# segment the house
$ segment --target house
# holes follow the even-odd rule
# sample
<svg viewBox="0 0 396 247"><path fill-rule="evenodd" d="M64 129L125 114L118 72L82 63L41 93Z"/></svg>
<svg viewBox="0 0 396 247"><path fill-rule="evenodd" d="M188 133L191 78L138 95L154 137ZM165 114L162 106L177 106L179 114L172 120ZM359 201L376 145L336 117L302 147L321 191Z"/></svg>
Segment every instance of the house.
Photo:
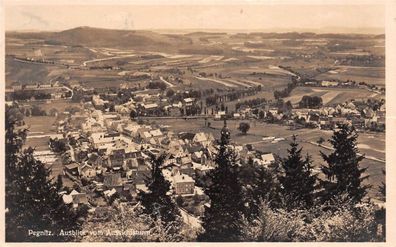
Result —
<svg viewBox="0 0 396 247"><path fill-rule="evenodd" d="M119 173L112 173L110 174L106 174L104 177L103 185L107 188L110 189L116 188L116 189L121 187L122 189L122 181L121 174Z"/></svg>
<svg viewBox="0 0 396 247"><path fill-rule="evenodd" d="M158 104L154 103L150 103L148 104L142 104L142 108L144 113L148 115L150 115L154 114L158 111L159 107Z"/></svg>
<svg viewBox="0 0 396 247"><path fill-rule="evenodd" d="M130 114L130 109L128 107L121 105L115 105L114 110L118 113L122 115L126 116Z"/></svg>
<svg viewBox="0 0 396 247"><path fill-rule="evenodd" d="M109 167L113 168L114 169L119 169L124 166L125 150L123 149L119 149L121 150L113 150L113 151L109 156L108 163Z"/></svg>
<svg viewBox="0 0 396 247"><path fill-rule="evenodd" d="M335 109L332 107L324 107L322 108L321 109L320 114L324 116L332 116L336 113L336 109Z"/></svg>
<svg viewBox="0 0 396 247"><path fill-rule="evenodd" d="M173 172L173 174L180 173L186 174L190 176L194 176L195 175L194 172L192 160L190 156L185 156L183 157L177 157L176 159L176 163L174 163Z"/></svg>
<svg viewBox="0 0 396 247"><path fill-rule="evenodd" d="M140 191L145 192L147 193L148 191L148 189L146 185L142 183L138 184L136 184L136 191Z"/></svg>
<svg viewBox="0 0 396 247"><path fill-rule="evenodd" d="M163 134L160 129L156 129L149 132L149 134L153 137L158 137L163 136Z"/></svg>
<svg viewBox="0 0 396 247"><path fill-rule="evenodd" d="M234 113L233 115L233 119L237 119L235 120L241 119L241 117L240 113Z"/></svg>
<svg viewBox="0 0 396 247"><path fill-rule="evenodd" d="M334 117L329 119L331 125L334 127L338 124L343 124L347 123L347 119L344 117Z"/></svg>
<svg viewBox="0 0 396 247"><path fill-rule="evenodd" d="M332 129L332 125L330 121L327 119L321 119L319 123L320 125L320 129L328 130Z"/></svg>
<svg viewBox="0 0 396 247"><path fill-rule="evenodd" d="M73 204L74 209L75 208L82 204L88 205L89 203L88 198L86 193L82 193L78 192L75 190L74 190L69 194L64 194L62 197L64 203L67 204Z"/></svg>
<svg viewBox="0 0 396 247"><path fill-rule="evenodd" d="M185 145L185 152L192 154L192 153L200 151L203 148L202 145L198 144L193 144L195 143L191 144Z"/></svg>
<svg viewBox="0 0 396 247"><path fill-rule="evenodd" d="M173 106L174 105L176 104L173 104L172 106L168 106L166 109L168 113L169 116L177 117L182 116L182 109L181 107L177 107Z"/></svg>
<svg viewBox="0 0 396 247"><path fill-rule="evenodd" d="M132 201L132 199L137 197L136 185L132 183L124 183L123 188L123 189L120 194L120 196L125 198L126 200L131 201Z"/></svg>
<svg viewBox="0 0 396 247"><path fill-rule="evenodd" d="M192 106L195 101L195 99L193 98L186 98L183 100L185 104L185 106Z"/></svg>
<svg viewBox="0 0 396 247"><path fill-rule="evenodd" d="M304 83L306 86L316 86L317 84L317 82L313 81L308 81Z"/></svg>
<svg viewBox="0 0 396 247"><path fill-rule="evenodd" d="M184 141L186 140L191 141L194 139L195 135L194 133L188 132L179 132L178 137L180 139Z"/></svg>
<svg viewBox="0 0 396 247"><path fill-rule="evenodd" d="M224 111L218 111L214 118L216 120L220 120L224 119L225 115L226 117L226 112Z"/></svg>
<svg viewBox="0 0 396 247"><path fill-rule="evenodd" d="M205 155L204 156L203 151L196 151L198 152L194 152L191 156L193 162L200 163L201 165L202 161L202 160Z"/></svg>
<svg viewBox="0 0 396 247"><path fill-rule="evenodd" d="M213 134L209 133L200 132L194 135L193 141L194 143L198 143L205 147L210 145L214 140Z"/></svg>
<svg viewBox="0 0 396 247"><path fill-rule="evenodd" d="M193 178L185 174L182 174L178 173L174 176L173 177L173 183L176 195L184 195L193 194L194 192L194 190L195 182Z"/></svg>
<svg viewBox="0 0 396 247"><path fill-rule="evenodd" d="M352 125L357 129L361 129L365 127L365 119L361 118L352 118Z"/></svg>
<svg viewBox="0 0 396 247"><path fill-rule="evenodd" d="M274 108L272 108L267 111L274 116L278 114L278 109Z"/></svg>
<svg viewBox="0 0 396 247"><path fill-rule="evenodd" d="M215 168L213 164L210 164L209 160L207 163L209 164L203 164L193 163L193 167L195 171L196 172L202 176L204 175L211 170Z"/></svg>
<svg viewBox="0 0 396 247"><path fill-rule="evenodd" d="M114 187L113 189L104 191L103 193L105 197L105 198L109 200L111 197L117 193L117 191Z"/></svg>
<svg viewBox="0 0 396 247"><path fill-rule="evenodd" d="M93 95L92 98L92 102L95 108L99 110L104 110L104 105L110 102L101 99L99 95Z"/></svg>
<svg viewBox="0 0 396 247"><path fill-rule="evenodd" d="M106 144L110 144L116 141L121 139L120 133L114 132L115 133L110 133L100 132L98 133L92 133L90 139L92 144L94 148L98 148L102 145Z"/></svg>
<svg viewBox="0 0 396 247"><path fill-rule="evenodd" d="M137 131L136 138L141 141L147 141L153 136L149 133L150 129L146 127L140 127Z"/></svg>
<svg viewBox="0 0 396 247"><path fill-rule="evenodd" d="M136 149L134 150L130 150L127 152L125 152L125 159L140 158L142 157L142 153L141 151L137 151Z"/></svg>
<svg viewBox="0 0 396 247"><path fill-rule="evenodd" d="M355 110L356 108L355 104L352 102L350 102L346 104L346 108L348 108L352 110Z"/></svg>
<svg viewBox="0 0 396 247"><path fill-rule="evenodd" d="M72 196L73 200L73 205L77 205L78 207L78 205L83 204L87 205L88 203L88 198L86 193L80 193L75 190L74 190L69 194Z"/></svg>
<svg viewBox="0 0 396 247"><path fill-rule="evenodd" d="M95 191L100 192L102 192L104 189L104 184L100 182L93 180L92 182L95 187Z"/></svg>
<svg viewBox="0 0 396 247"><path fill-rule="evenodd" d="M79 176L80 174L80 165L77 163L70 163L72 164L65 165L64 170L65 174L71 175L74 176Z"/></svg>
<svg viewBox="0 0 396 247"><path fill-rule="evenodd" d="M318 113L317 115L316 113L314 114L309 114L308 117L307 122L314 122L318 123L320 121L320 117Z"/></svg>
<svg viewBox="0 0 396 247"><path fill-rule="evenodd" d="M172 107L177 108L182 108L183 106L182 102L179 101L178 103L174 103L173 102Z"/></svg>
<svg viewBox="0 0 396 247"><path fill-rule="evenodd" d="M80 170L82 178L83 177L88 178L92 178L96 176L96 170L91 166L87 164L84 164L81 168Z"/></svg>
<svg viewBox="0 0 396 247"><path fill-rule="evenodd" d="M92 153L88 154L88 160L86 161L87 163L88 164L94 167L101 167L107 164L106 160L101 157L103 156L101 156L96 153Z"/></svg>
<svg viewBox="0 0 396 247"><path fill-rule="evenodd" d="M168 148L168 153L174 155L175 157L184 155L184 150L181 144L175 140L173 140L169 143Z"/></svg>
<svg viewBox="0 0 396 247"><path fill-rule="evenodd" d="M263 154L261 155L262 165L267 166L274 163L275 162L275 158L273 154L271 153L267 153L269 154Z"/></svg>
<svg viewBox="0 0 396 247"><path fill-rule="evenodd" d="M134 124L129 124L123 127L123 134L125 134L127 136L132 137L136 137L137 133L139 128L142 128L138 125Z"/></svg>
<svg viewBox="0 0 396 247"><path fill-rule="evenodd" d="M150 171L148 170L144 170L146 171L137 171L133 173L132 178L132 182L136 185L136 189L145 190L143 189L147 188L146 186L146 182L145 184L146 179L150 177Z"/></svg>
<svg viewBox="0 0 396 247"><path fill-rule="evenodd" d="M87 159L88 157L88 151L86 150L84 150L81 148L78 149L77 148L75 152L74 150L76 160L77 162L81 162Z"/></svg>
<svg viewBox="0 0 396 247"><path fill-rule="evenodd" d="M322 81L321 84L321 86L326 87L334 87L338 86L339 83L335 81Z"/></svg>
<svg viewBox="0 0 396 247"><path fill-rule="evenodd" d="M375 113L371 108L367 107L363 110L363 116L364 114L365 118L373 118L375 115Z"/></svg>
<svg viewBox="0 0 396 247"><path fill-rule="evenodd" d="M143 166L144 164L144 159L140 157L138 158L131 158L126 160L123 167L124 170L127 171L133 170L137 170L139 166Z"/></svg>

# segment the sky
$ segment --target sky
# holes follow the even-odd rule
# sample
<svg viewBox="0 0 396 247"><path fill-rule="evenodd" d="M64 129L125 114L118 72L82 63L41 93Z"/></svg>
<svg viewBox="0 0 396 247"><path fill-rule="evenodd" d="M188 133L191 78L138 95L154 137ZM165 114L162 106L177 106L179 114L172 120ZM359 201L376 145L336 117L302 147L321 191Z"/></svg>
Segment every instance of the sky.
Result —
<svg viewBox="0 0 396 247"><path fill-rule="evenodd" d="M385 29L385 10L384 5L370 5L366 4L358 5L301 5L279 4L275 5L265 4L248 4L218 5L142 5L25 5L5 5L5 30L27 30L56 31L69 29L80 26L85 26L116 29L148 29L152 30L171 29L232 30L295 31L308 30L332 31L336 27L347 31L352 29L358 32L373 28Z"/></svg>

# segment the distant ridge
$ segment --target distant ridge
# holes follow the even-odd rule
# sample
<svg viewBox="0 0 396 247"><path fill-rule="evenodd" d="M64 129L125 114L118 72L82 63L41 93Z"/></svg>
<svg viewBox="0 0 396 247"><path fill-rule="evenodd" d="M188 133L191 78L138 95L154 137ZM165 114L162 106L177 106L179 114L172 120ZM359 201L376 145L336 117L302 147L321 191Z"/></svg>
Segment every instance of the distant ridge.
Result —
<svg viewBox="0 0 396 247"><path fill-rule="evenodd" d="M60 32L65 31L82 29L93 30L93 29L100 30L127 31L150 31L163 34L205 34L244 33L252 33L256 32L265 33L283 33L296 32L301 33L310 32L318 34L328 33L347 34L366 34L370 35L374 34L378 35L381 34L385 34L385 27L368 27L354 28L331 26L318 29L310 28L291 28L285 28L255 29L198 29L194 28L188 29L133 29L108 29L99 27L81 26L73 28L64 30L55 30L51 31L45 30L6 30L7 33L16 33L51 32Z"/></svg>
<svg viewBox="0 0 396 247"><path fill-rule="evenodd" d="M144 30L131 30L111 29L97 28L82 26L58 32L7 32L6 36L11 37L44 39L48 42L67 45L76 45L74 46L82 45L92 47L118 47L140 49L152 47L164 47L168 48L182 46L191 43L190 39L182 36L177 38L169 35L161 34L156 32Z"/></svg>
<svg viewBox="0 0 396 247"><path fill-rule="evenodd" d="M75 46L96 47L106 47L163 52L179 52L185 54L214 54L218 55L223 54L225 48L220 45L215 45L209 46L205 45L205 37L214 36L223 36L227 38L254 38L269 39L273 38L290 39L318 38L349 39L358 39L363 37L374 38L384 38L384 34L330 33L299 32L295 31L291 32L234 32L236 33L202 31L188 32L183 34L179 33L167 33L150 30L134 30L108 29L83 26L62 31L52 32L6 32L6 38L39 39L44 40L45 43L50 44Z"/></svg>

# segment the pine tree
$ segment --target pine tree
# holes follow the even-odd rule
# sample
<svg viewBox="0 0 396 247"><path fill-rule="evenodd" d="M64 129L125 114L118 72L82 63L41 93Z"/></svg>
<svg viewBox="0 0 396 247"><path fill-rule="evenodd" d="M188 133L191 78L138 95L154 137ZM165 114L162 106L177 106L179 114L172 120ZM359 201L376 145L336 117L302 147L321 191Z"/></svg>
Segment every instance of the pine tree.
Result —
<svg viewBox="0 0 396 247"><path fill-rule="evenodd" d="M310 156L307 155L305 159L303 159L301 154L302 150L297 142L295 134L294 136L293 134L292 141L290 144L290 149L288 149L288 154L287 158L283 159L281 165L283 171L279 178L280 183L282 188L281 192L284 198L285 205L287 209L302 208L308 208L313 206L314 198L315 185L316 181L316 176L312 174L312 164Z"/></svg>
<svg viewBox="0 0 396 247"><path fill-rule="evenodd" d="M379 186L379 190L381 197L381 198L385 203L386 199L386 184L385 182L381 182L381 185ZM382 173L384 176L385 177L386 177L386 173L384 168L382 171Z"/></svg>
<svg viewBox="0 0 396 247"><path fill-rule="evenodd" d="M278 208L281 203L280 193L279 195L280 188L279 183L276 176L277 173L273 167L264 167L260 165L254 164L252 158L249 158L247 163L240 167L240 172L239 176L243 187L244 213L245 218L249 221L256 219L260 213L260 208L263 201L267 201L272 208Z"/></svg>
<svg viewBox="0 0 396 247"><path fill-rule="evenodd" d="M332 137L329 141L333 145L334 150L331 154L327 155L321 151L322 158L327 162L327 166L323 166L321 170L325 174L325 179L320 182L323 187L322 196L324 200L328 200L341 195L346 195L352 202L356 203L361 201L367 193L369 186L361 184L363 183L361 182L369 177L363 175L367 168L360 168L360 163L365 157L361 155L358 155L357 142L358 135L353 126L351 127L345 124L338 124L338 130L335 130Z"/></svg>
<svg viewBox="0 0 396 247"><path fill-rule="evenodd" d="M41 241L64 241L71 240L71 236L57 236L59 229L68 230L78 230L81 225L79 218L85 216L85 211L75 211L63 203L62 197L58 194L57 183L53 183L50 178L50 169L46 168L42 163L34 158L32 148L22 149L25 133L15 131L15 126L18 122L10 115L11 111L6 110L6 213L6 241L10 242ZM39 237L27 234L29 229L37 231L47 230L52 231L53 235Z"/></svg>
<svg viewBox="0 0 396 247"><path fill-rule="evenodd" d="M256 181L254 185L254 194L256 199L257 205L256 203L255 208L259 209L261 205L261 201L268 201L270 208L277 208L281 207L282 202L281 193L280 195L281 189L279 181L277 176L278 172L277 172L276 166L271 168L261 167L258 168L257 173Z"/></svg>
<svg viewBox="0 0 396 247"><path fill-rule="evenodd" d="M242 194L242 187L238 179L239 175L238 173L237 156L234 150L229 146L230 134L225 122L225 125L221 132L221 138L219 142L218 152L215 159L216 167L207 175L210 177L211 183L205 189L205 194L210 198L210 206L206 208L203 218L203 224L204 232L198 236L198 241L210 242L215 241L227 242L232 241L239 241L241 237L242 225L242 216L244 209Z"/></svg>
<svg viewBox="0 0 396 247"><path fill-rule="evenodd" d="M63 183L62 177L60 174L57 176L57 180L56 185L57 191L60 191L64 188Z"/></svg>
<svg viewBox="0 0 396 247"><path fill-rule="evenodd" d="M139 193L141 203L144 207L144 212L149 215L155 220L161 220L165 225L176 221L180 219L180 214L179 210L172 199L168 194L170 187L170 182L165 179L162 172L165 155L160 155L159 157L151 156L150 169L151 174L146 180L145 182L149 192L143 192L143 191Z"/></svg>

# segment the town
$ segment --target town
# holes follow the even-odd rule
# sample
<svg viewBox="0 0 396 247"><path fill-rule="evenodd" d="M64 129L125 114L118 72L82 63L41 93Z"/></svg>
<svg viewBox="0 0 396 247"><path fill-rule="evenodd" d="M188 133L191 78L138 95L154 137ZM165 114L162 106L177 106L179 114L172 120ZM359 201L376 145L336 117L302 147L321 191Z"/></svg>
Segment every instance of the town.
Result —
<svg viewBox="0 0 396 247"><path fill-rule="evenodd" d="M204 119L206 128L210 128L211 122L218 121L235 120L240 121L240 131L244 133L248 132L251 120L260 121L286 126L294 130L300 128L332 130L340 123L347 123L353 126L359 131L385 131L385 101L376 101L354 100L333 106L323 106L321 97L304 96L298 104L292 105L289 101L285 103L281 100L271 102L259 98L237 103L235 111L228 110L224 103L232 100L230 95L246 93L252 95L256 93L248 89L228 92L214 98L221 103L220 107L208 107L208 100L213 94L206 94L205 108L201 91L161 91L146 89L146 92L138 92L124 88L113 94L98 93L80 86L73 86L73 92L84 92L84 97L78 108L62 112L53 112L57 117L56 128L58 133L49 135L48 148L44 150L37 150L33 153L37 159L50 166L61 156L59 175L71 189L63 195L65 203L72 204L76 207L87 204L93 211L100 211L108 206L117 198L125 202L137 203L136 199L138 192L147 190L145 179L149 174L148 161L151 155L166 153L166 161L167 169L163 170L165 178L172 182L172 194L189 216L200 218L204 210L204 205L209 202L202 189L202 178L205 173L214 168L213 157L216 152L214 135L210 132L174 132L166 125L149 123L149 119L182 119ZM235 147L244 163L253 158L253 163L266 167L270 166L279 158L278 154L256 150L250 143L242 145L235 143ZM279 142L285 142L287 138L272 136L263 136L261 141L275 145ZM27 89L14 88L15 92L34 89L32 98L39 89L55 88L51 85L38 85ZM300 86L317 87L338 87L338 83L323 83L319 84L304 83ZM23 107L26 116L38 114L32 108ZM320 145L325 141L322 137L315 144ZM63 85L66 89L72 85Z"/></svg>
<svg viewBox="0 0 396 247"><path fill-rule="evenodd" d="M288 33L266 33L190 32L175 34L147 31L112 30L84 26L57 32L6 32L6 91L7 195L16 197L34 189L25 184L25 178L33 184L48 178L49 183L40 184L48 193L46 198L48 207L56 207L52 225L64 224L59 237L68 237L66 241L348 241L385 241L385 145L386 119L384 49L384 34ZM343 230L351 225L359 227L358 234L343 238L323 230L319 226L333 227L332 223L339 216L347 225L339 224ZM28 237L29 242L46 229L40 229L47 224L39 222ZM278 235L266 234L265 219L273 225ZM25 173L36 174L40 179L29 180ZM13 240L21 236L18 229L10 235ZM7 214L19 217L8 205ZM361 223L361 215L368 215L366 223ZM20 225L30 223L29 219L22 218ZM99 236L98 231L109 232L108 236ZM21 211L31 206L21 204ZM235 230L241 235L229 236Z"/></svg>

